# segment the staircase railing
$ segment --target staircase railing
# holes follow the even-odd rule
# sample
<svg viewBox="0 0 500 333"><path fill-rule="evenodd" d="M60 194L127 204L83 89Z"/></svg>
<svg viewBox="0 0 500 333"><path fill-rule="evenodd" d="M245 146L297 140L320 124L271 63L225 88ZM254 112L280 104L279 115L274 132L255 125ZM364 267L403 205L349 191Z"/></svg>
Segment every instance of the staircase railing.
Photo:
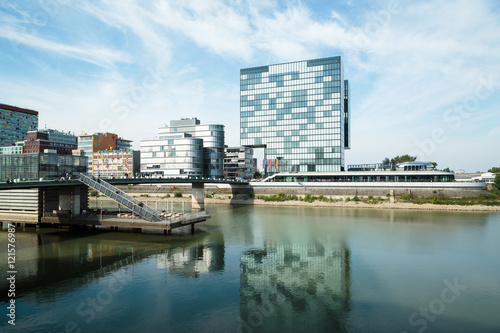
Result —
<svg viewBox="0 0 500 333"><path fill-rule="evenodd" d="M162 220L161 213L158 211L144 204L137 199L127 194L116 187L101 179L81 173L79 174L79 180L86 185L101 193L107 197L115 201L121 205L137 214L146 220L152 222L154 222Z"/></svg>
<svg viewBox="0 0 500 333"><path fill-rule="evenodd" d="M296 182L301 186L308 192L310 192L310 191L303 183L299 182Z"/></svg>

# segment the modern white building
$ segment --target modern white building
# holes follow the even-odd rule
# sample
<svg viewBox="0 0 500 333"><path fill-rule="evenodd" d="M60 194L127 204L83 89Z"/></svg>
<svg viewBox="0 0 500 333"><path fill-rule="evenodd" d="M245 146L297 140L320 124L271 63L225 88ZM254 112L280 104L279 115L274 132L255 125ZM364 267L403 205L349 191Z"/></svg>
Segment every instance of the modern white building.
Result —
<svg viewBox="0 0 500 333"><path fill-rule="evenodd" d="M18 141L20 142L16 142L15 146L10 146L0 147L0 155L13 154L22 154L25 142L23 141Z"/></svg>
<svg viewBox="0 0 500 333"><path fill-rule="evenodd" d="M224 177L223 169L224 161L224 125L216 124L201 124L197 118L188 118L184 119L170 121L170 126L160 127L156 139L151 139L141 140L141 164L140 169L142 173L152 174L163 177L197 177L220 178Z"/></svg>
<svg viewBox="0 0 500 333"><path fill-rule="evenodd" d="M493 184L496 174L494 173L489 172L485 173L482 173L480 176L476 177L471 177L472 181L480 182L484 182L488 184Z"/></svg>
<svg viewBox="0 0 500 333"><path fill-rule="evenodd" d="M254 171L253 154L253 149L248 147L239 146L239 147L225 147L224 172L225 178L229 179L233 179L240 178L249 179L253 178Z"/></svg>

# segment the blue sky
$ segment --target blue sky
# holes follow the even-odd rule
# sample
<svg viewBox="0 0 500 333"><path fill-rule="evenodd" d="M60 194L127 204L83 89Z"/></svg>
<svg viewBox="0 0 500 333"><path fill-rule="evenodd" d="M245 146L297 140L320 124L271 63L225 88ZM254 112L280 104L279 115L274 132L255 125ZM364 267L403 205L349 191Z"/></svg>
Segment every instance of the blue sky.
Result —
<svg viewBox="0 0 500 333"><path fill-rule="evenodd" d="M139 148L140 139L154 137L159 126L181 117L198 117L203 123L223 123L226 127L226 144L239 145L239 68L339 55L343 57L346 78L351 82L352 148L346 152L346 164L381 162L383 158L410 153L425 161L436 161L441 168L464 169L472 172L500 165L500 3L494 0L456 1L369 1L347 0L335 1L201 0L179 1L72 1L66 0L10 1L0 0L0 102L40 111L40 126L75 132L111 131L134 141L134 147Z"/></svg>

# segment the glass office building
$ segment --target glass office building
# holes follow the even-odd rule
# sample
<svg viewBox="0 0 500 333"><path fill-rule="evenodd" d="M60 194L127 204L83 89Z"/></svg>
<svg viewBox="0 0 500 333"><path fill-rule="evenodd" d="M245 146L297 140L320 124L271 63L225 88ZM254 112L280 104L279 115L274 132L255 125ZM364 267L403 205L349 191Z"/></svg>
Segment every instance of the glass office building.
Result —
<svg viewBox="0 0 500 333"><path fill-rule="evenodd" d="M344 79L343 67L340 56L334 57L249 68L240 69L240 133L241 145L256 148L265 148L264 168L269 175L278 172L331 172L344 170L344 150L350 148L350 116L348 95L349 89L348 81Z"/></svg>
<svg viewBox="0 0 500 333"><path fill-rule="evenodd" d="M85 173L87 165L87 157L81 156L76 156L53 153L27 153L23 154L0 155L0 181L5 181L11 179L39 180L40 178L47 179L55 179L63 176L67 173L74 178L78 177L79 173Z"/></svg>

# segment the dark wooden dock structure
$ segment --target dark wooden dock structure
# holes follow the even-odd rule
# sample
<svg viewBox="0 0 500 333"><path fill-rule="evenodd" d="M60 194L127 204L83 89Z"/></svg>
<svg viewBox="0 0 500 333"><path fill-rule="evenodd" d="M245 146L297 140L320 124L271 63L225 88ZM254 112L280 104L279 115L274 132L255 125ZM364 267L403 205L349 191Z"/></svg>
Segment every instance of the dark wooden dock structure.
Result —
<svg viewBox="0 0 500 333"><path fill-rule="evenodd" d="M69 226L85 226L91 228L98 226L107 227L114 231L126 231L131 230L135 232L142 232L142 230L159 230L166 234L171 234L172 229L178 228L186 226L191 226L191 233L194 233L194 227L196 223L203 222L211 217L203 211L198 212L179 214L173 214L160 221L152 222L137 218L123 218L106 215L102 217L94 215L84 216L83 215L72 218L68 216L50 216L42 217L41 222L36 225Z"/></svg>

